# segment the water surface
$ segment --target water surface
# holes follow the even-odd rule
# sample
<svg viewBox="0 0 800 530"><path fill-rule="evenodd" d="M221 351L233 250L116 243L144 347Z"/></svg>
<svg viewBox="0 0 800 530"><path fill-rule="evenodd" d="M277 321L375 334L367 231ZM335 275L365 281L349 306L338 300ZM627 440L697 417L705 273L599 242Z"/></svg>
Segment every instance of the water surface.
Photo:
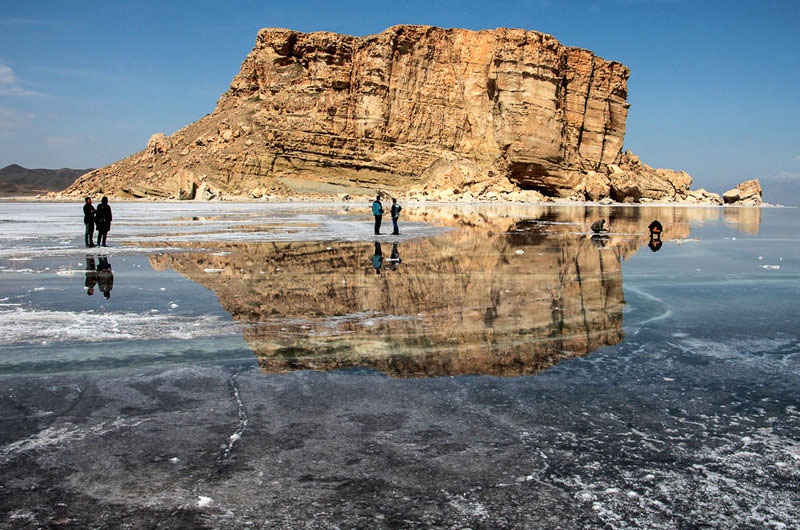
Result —
<svg viewBox="0 0 800 530"><path fill-rule="evenodd" d="M0 369L5 387L0 428L1 523L9 528L116 526L133 521L170 528L792 528L799 505L800 431L797 395L800 369L797 326L800 257L794 209L732 208L405 206L400 236L372 236L368 205L307 205L118 203L108 249L83 249L80 204L0 203ZM646 226L656 217L666 226L661 246L651 245ZM587 227L600 216L609 220L610 233L596 238Z"/></svg>

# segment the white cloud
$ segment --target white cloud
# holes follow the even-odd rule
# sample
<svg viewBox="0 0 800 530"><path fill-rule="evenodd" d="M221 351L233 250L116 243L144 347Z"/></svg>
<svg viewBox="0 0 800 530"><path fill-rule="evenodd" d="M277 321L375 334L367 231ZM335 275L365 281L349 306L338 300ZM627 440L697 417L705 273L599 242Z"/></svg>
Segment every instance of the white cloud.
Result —
<svg viewBox="0 0 800 530"><path fill-rule="evenodd" d="M83 141L77 137L49 137L46 139L46 143L51 146L71 146L80 144Z"/></svg>
<svg viewBox="0 0 800 530"><path fill-rule="evenodd" d="M758 177L760 180L779 181L800 181L800 173L789 172L787 171L783 171L776 174L765 175Z"/></svg>
<svg viewBox="0 0 800 530"><path fill-rule="evenodd" d="M76 77L88 80L92 80L116 82L129 82L130 79L122 76L109 73L105 71L91 70L60 67L32 67L29 69L53 75Z"/></svg>
<svg viewBox="0 0 800 530"><path fill-rule="evenodd" d="M23 97L40 95L32 91L26 89L21 86L12 68L6 65L0 64L0 96L16 96Z"/></svg>

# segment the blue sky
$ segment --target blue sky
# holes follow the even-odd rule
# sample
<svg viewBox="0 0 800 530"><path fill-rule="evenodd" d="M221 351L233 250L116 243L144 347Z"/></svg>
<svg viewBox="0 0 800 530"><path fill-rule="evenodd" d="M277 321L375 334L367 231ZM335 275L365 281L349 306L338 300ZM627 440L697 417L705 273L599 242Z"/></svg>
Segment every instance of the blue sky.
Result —
<svg viewBox="0 0 800 530"><path fill-rule="evenodd" d="M552 33L562 44L590 49L605 59L619 61L631 68L626 146L651 166L685 170L694 177L693 189L702 187L720 193L749 178L761 178L766 189L773 183L796 185L800 177L800 0L756 1L606 0L563 2L552 0L441 1L317 0L219 2L215 1L43 1L0 0L0 168L14 162L30 168L100 167L142 150L151 134L158 132L169 134L211 112L253 46L258 28L283 27L304 31L323 30L356 35L375 34L394 24L407 23L478 29L514 27Z"/></svg>

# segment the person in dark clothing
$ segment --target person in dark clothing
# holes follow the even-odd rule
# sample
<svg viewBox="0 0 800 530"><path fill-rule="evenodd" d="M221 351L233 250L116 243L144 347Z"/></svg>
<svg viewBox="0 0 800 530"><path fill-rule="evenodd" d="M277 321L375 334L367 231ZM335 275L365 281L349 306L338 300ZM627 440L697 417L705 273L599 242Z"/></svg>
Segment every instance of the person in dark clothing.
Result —
<svg viewBox="0 0 800 530"><path fill-rule="evenodd" d="M382 250L380 242L376 241L374 243L374 253L372 259L372 266L375 270L375 274L380 274L381 268L383 264L383 257Z"/></svg>
<svg viewBox="0 0 800 530"><path fill-rule="evenodd" d="M105 298L110 299L110 293L113 287L114 279L113 272L106 256L99 256L98 260L97 275L97 280L98 288L102 291Z"/></svg>
<svg viewBox="0 0 800 530"><path fill-rule="evenodd" d="M375 200L372 204L372 211L375 219L374 232L375 235L380 235L380 230L382 219L383 210L382 205L380 201L380 195L377 195Z"/></svg>
<svg viewBox="0 0 800 530"><path fill-rule="evenodd" d="M403 208L397 203L396 198L392 198L392 204L390 209L391 217L393 225L393 230L392 235L399 235L398 221L400 212Z"/></svg>
<svg viewBox="0 0 800 530"><path fill-rule="evenodd" d="M95 260L94 256L86 256L85 261L86 261L85 272L85 286L87 290L87 295L91 296L94 292L94 288L97 283L97 274Z"/></svg>
<svg viewBox="0 0 800 530"><path fill-rule="evenodd" d="M657 239L660 240L661 234L663 231L663 227L661 223L657 220L653 220L648 227L650 234L651 240Z"/></svg>
<svg viewBox="0 0 800 530"><path fill-rule="evenodd" d="M101 204L97 207L95 215L95 223L98 234L97 237L97 245L105 247L107 235L110 229L112 218L112 213L111 208L108 203L108 198L104 196L101 200Z"/></svg>
<svg viewBox="0 0 800 530"><path fill-rule="evenodd" d="M95 225L95 208L92 204L92 201L90 197L86 197L84 206L83 207L85 230L85 243L86 247L94 247L93 237Z"/></svg>
<svg viewBox="0 0 800 530"><path fill-rule="evenodd" d="M658 238L652 238L651 236L651 239L648 245L652 252L656 252L660 250L662 246L662 241Z"/></svg>
<svg viewBox="0 0 800 530"><path fill-rule="evenodd" d="M605 225L605 219L601 219L592 223L591 228L592 232L598 233L607 232L607 231L604 225Z"/></svg>

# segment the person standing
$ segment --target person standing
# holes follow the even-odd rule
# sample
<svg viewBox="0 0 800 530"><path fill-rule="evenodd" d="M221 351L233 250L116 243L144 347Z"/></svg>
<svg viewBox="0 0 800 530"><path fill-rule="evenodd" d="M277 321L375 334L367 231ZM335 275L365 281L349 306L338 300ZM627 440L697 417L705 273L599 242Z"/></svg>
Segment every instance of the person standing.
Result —
<svg viewBox="0 0 800 530"><path fill-rule="evenodd" d="M374 230L374 235L380 235L380 230L382 219L383 210L382 205L380 201L380 194L378 194L375 200L372 204L372 211L375 219Z"/></svg>
<svg viewBox="0 0 800 530"><path fill-rule="evenodd" d="M85 230L85 243L86 247L94 247L93 237L95 225L95 208L92 204L91 198L87 196L85 199L85 203L83 207Z"/></svg>
<svg viewBox="0 0 800 530"><path fill-rule="evenodd" d="M392 205L390 209L391 216L393 225L393 230L392 235L399 235L398 220L400 212L403 208L397 203L396 198L392 197Z"/></svg>
<svg viewBox="0 0 800 530"><path fill-rule="evenodd" d="M96 208L95 219L95 223L98 234L97 237L97 245L105 247L107 235L110 229L112 218L112 213L111 208L108 203L108 198L104 196L101 200L101 204Z"/></svg>

